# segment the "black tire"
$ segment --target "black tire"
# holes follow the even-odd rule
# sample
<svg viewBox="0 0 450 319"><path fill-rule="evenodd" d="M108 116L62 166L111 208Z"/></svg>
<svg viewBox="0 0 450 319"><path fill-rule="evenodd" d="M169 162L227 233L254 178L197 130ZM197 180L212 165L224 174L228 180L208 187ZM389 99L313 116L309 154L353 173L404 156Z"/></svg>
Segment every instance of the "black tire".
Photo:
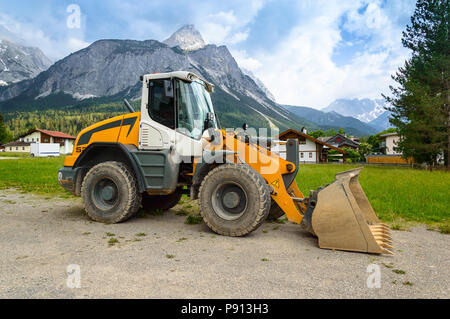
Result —
<svg viewBox="0 0 450 319"><path fill-rule="evenodd" d="M250 166L242 164L224 164L210 171L201 184L199 194L199 205L200 213L208 227L215 232L222 235L231 236L243 236L248 234L257 229L266 219L269 212L271 200L269 189L264 179L254 170Z"/></svg>
<svg viewBox="0 0 450 319"><path fill-rule="evenodd" d="M147 193L142 193L142 206L144 210L149 212L160 209L161 210L168 210L172 208L177 205L180 200L182 196L181 189L177 189L174 193L167 195L150 195Z"/></svg>
<svg viewBox="0 0 450 319"><path fill-rule="evenodd" d="M138 190L136 178L132 171L124 164L120 162L109 161L96 165L90 169L83 180L81 190L81 196L83 200L85 210L90 218L98 222L111 223L117 223L122 222L130 218L138 211L141 201L141 195Z"/></svg>
<svg viewBox="0 0 450 319"><path fill-rule="evenodd" d="M284 212L276 202L272 200L272 201L269 213L267 219L270 220L275 220L281 217L286 214Z"/></svg>

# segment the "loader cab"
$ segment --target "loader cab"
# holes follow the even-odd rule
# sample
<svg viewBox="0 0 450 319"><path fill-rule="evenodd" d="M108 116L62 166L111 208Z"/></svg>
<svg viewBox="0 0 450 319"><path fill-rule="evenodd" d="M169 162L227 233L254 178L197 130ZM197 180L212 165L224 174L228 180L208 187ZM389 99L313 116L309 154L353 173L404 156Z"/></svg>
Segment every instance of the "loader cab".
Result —
<svg viewBox="0 0 450 319"><path fill-rule="evenodd" d="M176 149L179 156L202 156L202 138L207 128L218 128L210 96L212 85L202 80L190 72L172 72L143 76L143 83L141 109L141 123L139 141L139 148L152 150L161 149Z"/></svg>

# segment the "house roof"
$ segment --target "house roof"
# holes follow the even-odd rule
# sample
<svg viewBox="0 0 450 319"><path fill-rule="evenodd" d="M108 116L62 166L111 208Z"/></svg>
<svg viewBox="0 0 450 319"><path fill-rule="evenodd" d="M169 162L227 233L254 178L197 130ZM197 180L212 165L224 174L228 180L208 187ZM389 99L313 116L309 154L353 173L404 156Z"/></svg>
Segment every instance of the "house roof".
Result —
<svg viewBox="0 0 450 319"><path fill-rule="evenodd" d="M20 137L22 137L26 136L32 133L37 131L48 135L53 137L60 138L71 139L75 140L77 138L75 137L70 135L62 132L54 131L39 129L35 129L35 130L28 132L25 134Z"/></svg>
<svg viewBox="0 0 450 319"><path fill-rule="evenodd" d="M293 129L289 129L279 134L279 139L283 139L282 138L290 133L296 134L296 135L305 137L306 138L314 142L322 145L334 150L338 151L339 153L346 154L347 152L339 148L333 146L320 140L301 132L297 131Z"/></svg>
<svg viewBox="0 0 450 319"><path fill-rule="evenodd" d="M347 137L339 133L327 139L326 142L331 144L335 143L340 144L338 145L344 144L355 147L357 148L359 145L359 143L355 141L354 141Z"/></svg>
<svg viewBox="0 0 450 319"><path fill-rule="evenodd" d="M324 137L318 137L318 141L319 140L323 142L326 142L332 138L332 136L328 136Z"/></svg>
<svg viewBox="0 0 450 319"><path fill-rule="evenodd" d="M15 141L8 143L2 146L6 147L21 146L30 146L30 143L25 142L21 141Z"/></svg>
<svg viewBox="0 0 450 319"><path fill-rule="evenodd" d="M380 138L385 138L391 136L398 136L398 133L394 132L395 133L389 133L380 135Z"/></svg>

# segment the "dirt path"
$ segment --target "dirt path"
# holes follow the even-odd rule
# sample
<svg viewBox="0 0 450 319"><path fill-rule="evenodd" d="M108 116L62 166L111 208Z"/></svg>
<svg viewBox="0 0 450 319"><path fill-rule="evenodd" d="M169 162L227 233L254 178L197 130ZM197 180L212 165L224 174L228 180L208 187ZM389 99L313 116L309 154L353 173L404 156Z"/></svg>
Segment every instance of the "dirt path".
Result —
<svg viewBox="0 0 450 319"><path fill-rule="evenodd" d="M280 224L268 223L246 238L232 238L215 235L203 224L187 225L185 216L175 215L181 209L180 205L161 216L146 215L121 224L109 225L91 222L83 212L81 201L39 197L12 191L0 191L0 298L88 298L92 297L199 298L378 298L450 298L450 236L418 228L405 232L394 231L395 257L324 250L318 249L316 239L292 223ZM367 288L367 266L373 263L379 265L381 272L381 288ZM80 265L80 289L67 288L67 266L71 264ZM110 246L106 232L115 234L120 243ZM147 236L136 236L143 232Z"/></svg>

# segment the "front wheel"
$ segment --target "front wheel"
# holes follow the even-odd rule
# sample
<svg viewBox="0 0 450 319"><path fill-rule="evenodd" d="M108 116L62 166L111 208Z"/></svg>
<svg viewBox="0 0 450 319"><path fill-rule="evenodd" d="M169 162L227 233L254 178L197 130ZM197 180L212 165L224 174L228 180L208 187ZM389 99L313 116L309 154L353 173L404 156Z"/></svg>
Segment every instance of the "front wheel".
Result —
<svg viewBox="0 0 450 319"><path fill-rule="evenodd" d="M136 213L139 208L141 201L141 195L138 190L136 178L133 173L125 164L119 162L109 161L97 165L91 168L86 175L82 183L81 194L86 212L90 218L96 221L107 223L118 223L127 220Z"/></svg>
<svg viewBox="0 0 450 319"><path fill-rule="evenodd" d="M271 198L268 186L264 179L254 170L250 166L242 164L224 164L210 171L203 181L200 188L199 195L199 203L200 213L208 227L218 234L230 236L243 236L257 229L264 221L267 217L270 208Z"/></svg>

